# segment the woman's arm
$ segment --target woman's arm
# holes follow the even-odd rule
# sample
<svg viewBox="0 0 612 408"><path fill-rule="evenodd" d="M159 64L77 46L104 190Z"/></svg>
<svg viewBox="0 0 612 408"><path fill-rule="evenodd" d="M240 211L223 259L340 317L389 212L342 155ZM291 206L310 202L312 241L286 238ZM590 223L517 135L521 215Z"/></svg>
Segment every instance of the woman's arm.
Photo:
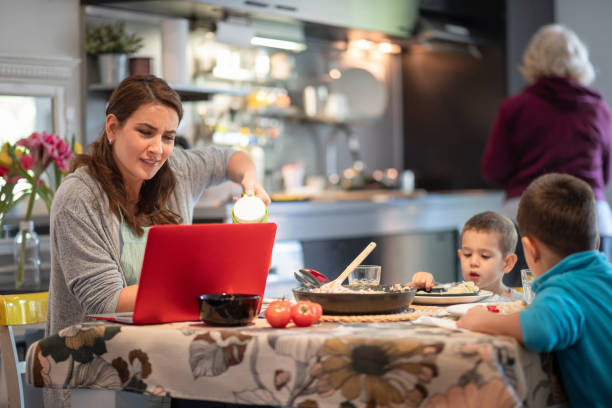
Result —
<svg viewBox="0 0 612 408"><path fill-rule="evenodd" d="M71 175L64 180L53 200L50 218L50 229L52 269L52 278L65 281L65 285L56 285L54 293L49 296L59 298L71 297L81 306L81 310L74 310L75 319L84 314L110 313L115 311L119 294L125 284L119 268L119 250L115 245L112 218L107 208L96 207L102 202L84 180L87 176L79 173L79 177ZM93 214L105 214L106 220Z"/></svg>
<svg viewBox="0 0 612 408"><path fill-rule="evenodd" d="M119 294L119 297L116 308L116 312L132 312L134 309L137 291L138 291L138 285L133 285L122 288Z"/></svg>
<svg viewBox="0 0 612 408"><path fill-rule="evenodd" d="M231 180L242 185L245 194L254 194L261 199L267 205L270 203L271 199L263 187L257 179L254 163L248 155L237 150L230 158L228 166L228 175Z"/></svg>

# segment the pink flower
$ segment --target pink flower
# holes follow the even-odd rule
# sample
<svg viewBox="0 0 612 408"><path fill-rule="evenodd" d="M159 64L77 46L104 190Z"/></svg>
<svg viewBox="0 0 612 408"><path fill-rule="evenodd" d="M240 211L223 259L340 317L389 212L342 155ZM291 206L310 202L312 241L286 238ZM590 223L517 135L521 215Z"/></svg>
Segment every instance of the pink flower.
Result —
<svg viewBox="0 0 612 408"><path fill-rule="evenodd" d="M9 171L8 167L0 166L0 177L6 177L8 175Z"/></svg>
<svg viewBox="0 0 612 408"><path fill-rule="evenodd" d="M30 155L25 155L21 157L20 156L19 160L23 169L27 171L28 170L32 168L34 164L34 160L32 156Z"/></svg>
<svg viewBox="0 0 612 408"><path fill-rule="evenodd" d="M27 148L34 160L34 164L35 172L39 174L44 171L51 161L54 161L60 170L64 172L68 170L69 162L73 157L73 153L69 145L57 135L43 131L40 133L34 132L27 138L19 140L16 144Z"/></svg>
<svg viewBox="0 0 612 408"><path fill-rule="evenodd" d="M22 177L18 175L14 177L9 177L6 179L8 183L17 183L21 178Z"/></svg>

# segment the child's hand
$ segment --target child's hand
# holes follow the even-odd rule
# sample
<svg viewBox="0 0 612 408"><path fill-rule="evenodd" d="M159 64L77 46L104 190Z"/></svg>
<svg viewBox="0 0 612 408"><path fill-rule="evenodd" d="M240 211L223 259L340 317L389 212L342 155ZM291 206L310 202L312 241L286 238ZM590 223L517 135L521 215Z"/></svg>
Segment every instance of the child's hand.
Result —
<svg viewBox="0 0 612 408"><path fill-rule="evenodd" d="M492 312L488 311L484 306L476 306L469 309L456 323L458 328L466 329L474 331L480 331L479 327L483 325L481 324L491 316Z"/></svg>
<svg viewBox="0 0 612 408"><path fill-rule="evenodd" d="M507 335L513 337L520 342L524 342L520 322L520 312L508 314L497 313L489 310L483 306L476 306L469 309L456 323L458 328L464 329L497 335Z"/></svg>
<svg viewBox="0 0 612 408"><path fill-rule="evenodd" d="M426 272L417 272L413 275L412 280L408 285L419 288L424 288L427 290L429 290L435 286L434 276L430 273Z"/></svg>

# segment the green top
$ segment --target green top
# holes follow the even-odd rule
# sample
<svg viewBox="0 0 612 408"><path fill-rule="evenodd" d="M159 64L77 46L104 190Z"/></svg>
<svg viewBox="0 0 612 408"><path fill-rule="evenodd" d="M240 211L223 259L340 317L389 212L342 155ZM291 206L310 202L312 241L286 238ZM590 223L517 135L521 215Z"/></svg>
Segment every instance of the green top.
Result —
<svg viewBox="0 0 612 408"><path fill-rule="evenodd" d="M120 258L120 264L123 270L127 286L133 285L138 283L142 267L148 234L150 227L144 227L145 232L140 238L122 219L120 228L122 243L123 243Z"/></svg>

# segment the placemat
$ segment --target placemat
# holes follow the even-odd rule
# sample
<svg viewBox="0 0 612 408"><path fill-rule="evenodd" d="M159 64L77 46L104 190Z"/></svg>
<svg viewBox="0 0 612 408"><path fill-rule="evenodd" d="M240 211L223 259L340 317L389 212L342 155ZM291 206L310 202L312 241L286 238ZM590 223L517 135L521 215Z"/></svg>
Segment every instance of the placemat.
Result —
<svg viewBox="0 0 612 408"><path fill-rule="evenodd" d="M423 315L430 316L437 316L443 308L432 306L411 305L410 309L407 311L397 313L387 314L363 315L322 315L319 321L326 322L344 322L348 323L367 322L388 322L414 320Z"/></svg>

